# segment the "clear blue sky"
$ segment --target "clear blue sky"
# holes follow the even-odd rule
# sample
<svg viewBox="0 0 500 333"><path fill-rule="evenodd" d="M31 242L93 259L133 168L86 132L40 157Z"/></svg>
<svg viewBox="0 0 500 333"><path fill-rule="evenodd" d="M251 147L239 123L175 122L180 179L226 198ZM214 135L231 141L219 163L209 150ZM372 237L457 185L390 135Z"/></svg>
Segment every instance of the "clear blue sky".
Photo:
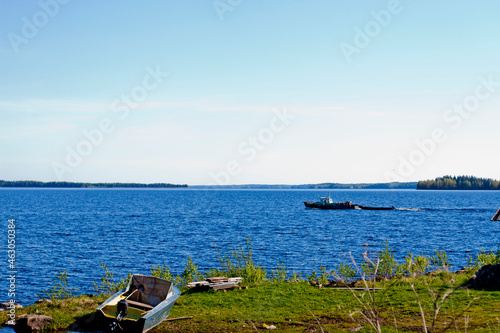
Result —
<svg viewBox="0 0 500 333"><path fill-rule="evenodd" d="M0 162L0 179L19 180L106 182L163 182L201 184L356 182L414 181L450 174L500 178L498 127L500 123L500 1L332 1L320 0L112 1L3 1L0 5Z"/></svg>

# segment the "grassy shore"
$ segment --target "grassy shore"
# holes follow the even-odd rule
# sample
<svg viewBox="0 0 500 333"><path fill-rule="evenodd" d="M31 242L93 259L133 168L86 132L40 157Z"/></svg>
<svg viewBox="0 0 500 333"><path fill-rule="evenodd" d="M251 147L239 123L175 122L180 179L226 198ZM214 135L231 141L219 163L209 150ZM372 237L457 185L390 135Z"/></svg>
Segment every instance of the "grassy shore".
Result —
<svg viewBox="0 0 500 333"><path fill-rule="evenodd" d="M334 332L371 331L371 327L362 314L363 306L354 298L353 292L361 297L368 298L368 291L330 288L320 288L307 282L269 282L252 285L247 289L222 292L186 292L181 295L171 312L170 318L193 316L192 319L164 322L150 332L240 332L265 330L267 326L275 325L277 332ZM418 303L412 289L406 279L380 281L375 284L382 289L374 291L379 320L383 332L421 332L423 327L419 304L423 307L429 326L434 313L433 297L429 290L443 291L452 288L453 292L443 304L436 318L435 331L440 332L448 327L449 331L500 332L500 291L478 291L458 288L470 278L470 274L439 274L416 278L415 286L419 297ZM41 314L50 316L55 319L50 328L54 330L67 328L76 321L81 329L91 328L92 315L98 305L106 299L107 295L93 296L82 296L38 304L18 309L17 316L24 314ZM0 317L3 322L7 320L6 313L1 313Z"/></svg>
<svg viewBox="0 0 500 333"><path fill-rule="evenodd" d="M350 332L354 331L375 332L491 332L500 333L500 287L493 290L475 290L467 288L466 283L483 265L500 263L500 252L481 252L468 259L468 268L452 274L446 252L437 251L434 256L414 255L409 253L402 262L396 261L388 244L384 242L384 250L370 256L366 251L358 264L353 258L331 269L321 266L319 272L314 271L304 279L300 274L288 272L284 263L278 263L276 269L269 272L253 261L250 240L246 246L219 256L220 268L201 272L189 257L184 270L180 275L173 276L167 265L152 266L151 275L173 281L183 292L170 312L170 318L193 317L185 320L165 321L150 332L240 332L266 330L273 326L277 332ZM16 310L17 317L29 314L48 315L54 319L47 330L72 330L97 331L95 309L114 292L126 286L129 276L117 282L105 264L101 264L105 274L93 284L96 295L73 296L74 290L69 287L67 273L60 272L53 281L54 285L42 292L48 301ZM187 283L214 276L241 277L248 289L221 291L194 292L187 288ZM7 321L7 315L4 311L0 316L2 322Z"/></svg>

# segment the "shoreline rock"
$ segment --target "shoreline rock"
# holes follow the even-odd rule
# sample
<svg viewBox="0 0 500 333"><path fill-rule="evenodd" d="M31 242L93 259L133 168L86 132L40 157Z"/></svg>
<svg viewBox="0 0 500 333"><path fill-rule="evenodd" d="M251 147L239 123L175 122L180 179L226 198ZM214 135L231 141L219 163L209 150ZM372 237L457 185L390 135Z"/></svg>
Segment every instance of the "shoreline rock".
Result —
<svg viewBox="0 0 500 333"><path fill-rule="evenodd" d="M478 289L500 290L500 263L495 265L486 265L480 268L476 274L466 283L469 288Z"/></svg>
<svg viewBox="0 0 500 333"><path fill-rule="evenodd" d="M49 316L33 314L29 314L25 316L16 320L14 328L15 331L23 333L26 332L28 333L36 331L41 331L42 329L53 321L53 318Z"/></svg>

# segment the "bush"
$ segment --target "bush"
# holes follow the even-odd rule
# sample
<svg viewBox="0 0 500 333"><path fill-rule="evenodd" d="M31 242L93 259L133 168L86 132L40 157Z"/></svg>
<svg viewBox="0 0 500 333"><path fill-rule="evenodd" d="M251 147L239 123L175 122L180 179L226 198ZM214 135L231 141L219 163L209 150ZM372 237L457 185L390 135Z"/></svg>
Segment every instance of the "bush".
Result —
<svg viewBox="0 0 500 333"><path fill-rule="evenodd" d="M103 276L100 279L99 284L92 280L93 286L94 284L93 290L101 294L111 294L116 292L126 287L131 277L130 273L123 279L116 283L113 280L115 275L110 271L106 263L101 263L100 266L105 271Z"/></svg>
<svg viewBox="0 0 500 333"><path fill-rule="evenodd" d="M332 271L332 275L341 282L347 283L352 282L357 275L357 273L356 269L353 264L345 263L341 263L335 267Z"/></svg>
<svg viewBox="0 0 500 333"><path fill-rule="evenodd" d="M224 276L230 275L228 273L222 270L214 268L212 268L207 271L204 272L205 277L207 278Z"/></svg>
<svg viewBox="0 0 500 333"><path fill-rule="evenodd" d="M329 281L328 282L328 277L329 273L327 271L325 266L321 265L320 268L321 275L319 279L319 283L323 285L327 285Z"/></svg>
<svg viewBox="0 0 500 333"><path fill-rule="evenodd" d="M384 248L382 252L377 253L377 256L380 261L378 269L377 275L382 278L387 279L391 278L397 275L401 275L404 273L404 269L395 259L391 249L389 249L389 245L386 240L383 244Z"/></svg>
<svg viewBox="0 0 500 333"><path fill-rule="evenodd" d="M184 270L180 277L181 279L180 283L184 286L191 282L199 281L204 279L204 275L198 271L198 266L196 266L193 262L191 257L189 256Z"/></svg>
<svg viewBox="0 0 500 333"><path fill-rule="evenodd" d="M271 281L274 282L283 282L286 280L287 276L287 272L286 265L278 260L276 270L271 270Z"/></svg>
<svg viewBox="0 0 500 333"><path fill-rule="evenodd" d="M490 252L489 253L482 249L481 250L475 257L471 256L467 259L467 268L473 270L478 270L485 265L492 265L499 264L500 262L500 246L496 253L492 251Z"/></svg>
<svg viewBox="0 0 500 333"><path fill-rule="evenodd" d="M266 274L266 270L254 262L252 256L252 250L250 238L246 237L246 250L241 246L236 250L229 249L230 253L231 254L222 256L217 248L218 260L222 268L221 272L225 272L230 277L242 277L245 282L250 283L260 283L267 280Z"/></svg>
<svg viewBox="0 0 500 333"><path fill-rule="evenodd" d="M58 271L58 272L55 278L51 280L54 285L47 290L42 289L42 293L48 298L52 300L65 299L73 297L73 292L79 290L74 288L69 288L67 283L68 277L66 270L63 271ZM43 296L37 295L38 297L43 298Z"/></svg>
<svg viewBox="0 0 500 333"><path fill-rule="evenodd" d="M449 267L451 266L449 259L447 257L447 253L444 251L435 251L435 256L431 257L431 261L433 265L438 267L446 271L449 271Z"/></svg>
<svg viewBox="0 0 500 333"><path fill-rule="evenodd" d="M309 282L310 283L315 282L317 279L317 271L315 270L313 270L311 274L308 276L307 277L307 278Z"/></svg>
<svg viewBox="0 0 500 333"><path fill-rule="evenodd" d="M414 256L410 251L409 254L404 258L405 262L406 272L410 274L414 274L421 275L426 274L431 265L431 259L427 256L422 255Z"/></svg>
<svg viewBox="0 0 500 333"><path fill-rule="evenodd" d="M150 268L150 272L152 276L159 278L166 279L164 280L172 281L173 276L172 275L170 271L170 269L165 263L162 267L162 265L158 265L157 267L153 266Z"/></svg>
<svg viewBox="0 0 500 333"><path fill-rule="evenodd" d="M293 272L291 276L289 281L292 283L301 282L305 281L304 280L301 273Z"/></svg>

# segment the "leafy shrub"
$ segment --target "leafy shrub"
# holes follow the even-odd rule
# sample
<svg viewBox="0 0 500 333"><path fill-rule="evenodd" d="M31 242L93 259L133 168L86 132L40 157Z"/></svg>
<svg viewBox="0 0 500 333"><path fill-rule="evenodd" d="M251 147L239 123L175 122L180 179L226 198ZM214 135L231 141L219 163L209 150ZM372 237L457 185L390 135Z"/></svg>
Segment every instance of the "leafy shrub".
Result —
<svg viewBox="0 0 500 333"><path fill-rule="evenodd" d="M319 283L323 285L327 285L329 281L328 280L329 273L327 271L325 266L321 265L320 268L320 270L321 274L319 279Z"/></svg>
<svg viewBox="0 0 500 333"><path fill-rule="evenodd" d="M289 280L291 283L300 282L304 281L304 278L303 280L302 275L299 271L299 273L295 272L293 272Z"/></svg>
<svg viewBox="0 0 500 333"><path fill-rule="evenodd" d="M471 256L470 255L467 259L467 268L470 269L477 270L481 268L482 266L487 265L492 265L499 264L500 262L500 246L496 253L492 251L488 253L483 248L475 257Z"/></svg>
<svg viewBox="0 0 500 333"><path fill-rule="evenodd" d="M345 263L341 263L335 267L332 271L332 275L336 278L341 280L339 281L347 283L352 282L357 275L357 273L356 269L353 264Z"/></svg>
<svg viewBox="0 0 500 333"><path fill-rule="evenodd" d="M164 265L152 266L151 265L150 271L151 275L155 277L164 279L170 281L175 285L182 283L181 279L182 278L178 275L174 277L170 270L170 269L165 263Z"/></svg>
<svg viewBox="0 0 500 333"><path fill-rule="evenodd" d="M48 298L52 300L65 299L73 297L73 293L79 289L69 288L67 283L68 277L66 270L62 271L58 271L58 272L55 278L51 280L54 285L47 290L42 289L42 293ZM44 296L37 295L41 298Z"/></svg>
<svg viewBox="0 0 500 333"><path fill-rule="evenodd" d="M445 251L435 251L435 256L431 257L431 261L433 265L443 269L443 270L448 271L449 271L449 267L451 266L450 262Z"/></svg>
<svg viewBox="0 0 500 333"><path fill-rule="evenodd" d="M412 274L422 275L428 272L429 269L431 265L431 260L428 256L420 255L414 256L413 253L409 252L409 254L404 258L405 262L406 270L407 273Z"/></svg>
<svg viewBox="0 0 500 333"><path fill-rule="evenodd" d="M375 271L374 266L376 266L373 262L367 261L365 257L365 262L361 263L361 273L363 277L370 280L373 278Z"/></svg>
<svg viewBox="0 0 500 333"><path fill-rule="evenodd" d="M283 282L286 280L287 276L287 272L286 265L278 260L276 270L271 270L271 281L274 282Z"/></svg>
<svg viewBox="0 0 500 333"><path fill-rule="evenodd" d="M389 249L389 245L386 240L383 244L384 248L382 252L376 253L379 260L379 263L377 275L382 278L386 279L391 278L397 275L400 275L404 273L404 269L402 269L401 264L395 260L392 250Z"/></svg>
<svg viewBox="0 0 500 333"><path fill-rule="evenodd" d="M214 277L227 276L228 274L228 273L222 270L214 268L212 268L204 272L205 277L207 278Z"/></svg>
<svg viewBox="0 0 500 333"><path fill-rule="evenodd" d="M199 281L204 279L204 275L198 271L198 266L196 266L193 262L191 257L189 256L187 260L185 268L180 277L181 277L181 284L185 286L186 285L191 282Z"/></svg>
<svg viewBox="0 0 500 333"><path fill-rule="evenodd" d="M152 276L159 278L165 279L166 280L171 281L173 277L170 271L170 269L165 263L162 267L162 265L158 265L157 267L153 266L150 268L150 272Z"/></svg>
<svg viewBox="0 0 500 333"><path fill-rule="evenodd" d="M308 276L307 277L307 278L310 284L311 283L317 281L317 271L315 270L313 270L311 274Z"/></svg>
<svg viewBox="0 0 500 333"><path fill-rule="evenodd" d="M110 271L106 263L101 263L100 266L105 271L103 276L100 279L99 284L92 280L93 286L94 284L93 290L101 294L111 294L116 292L126 287L131 277L130 273L124 278L117 283L113 282L114 274Z"/></svg>
<svg viewBox="0 0 500 333"><path fill-rule="evenodd" d="M267 280L265 268L262 267L254 262L252 256L252 250L250 238L246 237L246 250L241 246L236 250L229 249L230 254L222 256L217 248L218 260L222 268L222 271L227 273L228 277L242 277L246 283L260 283Z"/></svg>

